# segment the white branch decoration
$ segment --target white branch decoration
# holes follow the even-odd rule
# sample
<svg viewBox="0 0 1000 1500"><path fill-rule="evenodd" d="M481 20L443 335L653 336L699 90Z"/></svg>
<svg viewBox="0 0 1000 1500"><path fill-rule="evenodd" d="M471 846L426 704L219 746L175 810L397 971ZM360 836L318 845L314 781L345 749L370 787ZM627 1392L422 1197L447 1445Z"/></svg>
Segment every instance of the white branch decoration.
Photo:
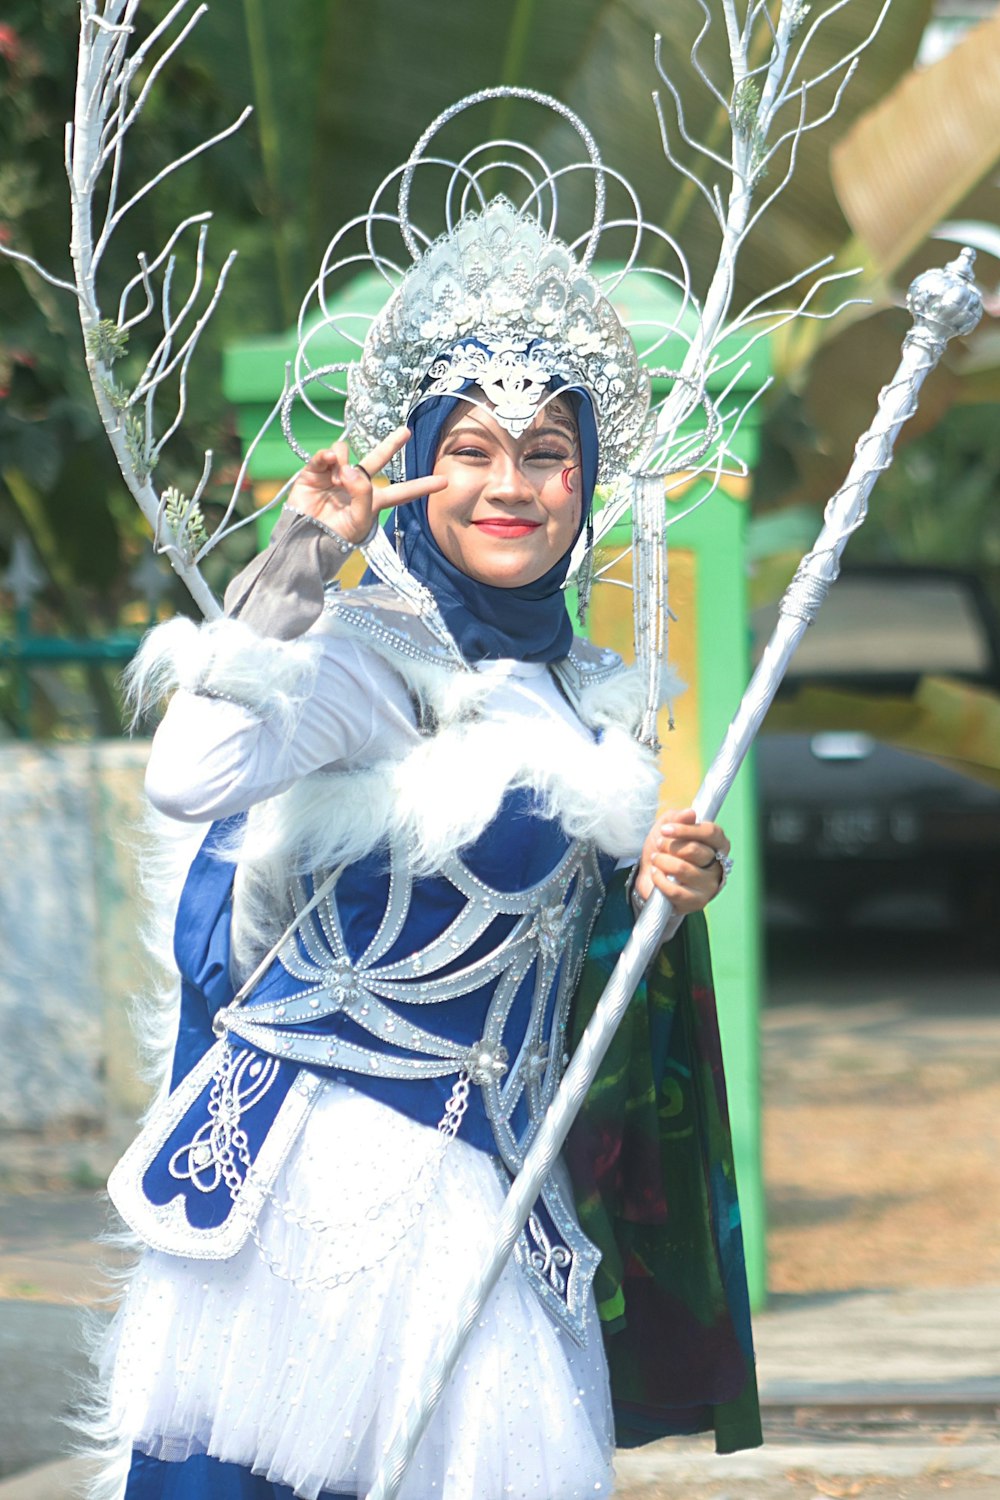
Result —
<svg viewBox="0 0 1000 1500"><path fill-rule="evenodd" d="M210 212L195 214L180 222L152 260L140 252L138 272L121 289L114 318L104 315L98 297L97 273L113 236L125 217L168 177L238 130L251 112L248 107L233 123L168 164L119 203L125 145L159 79L208 8L177 0L141 43L133 47L140 0L80 0L81 21L74 117L66 132L66 162L71 204L73 281L54 276L28 254L0 245L0 252L28 266L51 285L77 298L89 372L98 410L126 484L150 525L156 550L166 556L206 616L217 617L221 608L196 564L221 537L207 534L200 504L211 475L212 453L206 451L202 476L193 496L187 497L171 487L158 494L151 478L164 449L181 425L187 406L189 365L221 295L236 252L228 255L210 291L206 287L205 252ZM135 385L130 390L119 384L114 367L128 349L130 335L156 321L160 333ZM177 308L172 303L178 245L198 225L191 288ZM160 428L158 399L171 392L172 412ZM130 315L138 293L142 303Z"/></svg>
<svg viewBox="0 0 1000 1500"><path fill-rule="evenodd" d="M734 311L735 268L742 246L792 179L800 140L834 115L861 53L881 27L889 0L883 1L865 40L809 76L809 51L821 28L850 1L835 0L812 18L803 0L785 0L776 16L764 0L697 0L701 18L690 53L691 67L713 103L729 115L728 149L697 140L685 115L681 91L665 66L660 36L654 39L654 61L664 89L654 100L665 161L703 196L720 230L716 264L701 295L696 294L684 255L671 235L645 220L625 179L602 164L594 182L601 201L599 228L573 245L588 260L603 229L634 228L635 242L623 275L635 266L643 236L653 236L671 259L670 269L655 271L680 293L681 307L672 323L636 331L637 342L647 365L661 348L682 354L669 393L657 408L654 433L635 467L637 487L655 473L665 490L700 477L705 500L726 475L744 472L730 445L749 402L720 418L721 396L706 393L765 336L797 318L828 319L850 303L817 311L816 299L838 276L819 274L790 307L776 300L793 285L824 269L821 262ZM208 617L220 609L197 564L247 517L236 515L255 441L245 459L219 525L208 535L199 506L211 472L210 453L196 494L187 501L172 489L169 507L151 482L154 469L185 417L189 365L224 287L235 252L226 259L210 292L204 287L208 212L184 218L152 260L140 253L138 271L121 289L114 319L103 316L97 297L97 272L113 235L124 219L166 178L239 129L250 111L167 165L120 202L124 147L154 89L206 11L205 4L177 0L138 45L135 24L141 0L81 0L81 29L74 123L67 129L66 158L71 197L73 281L51 274L22 252L0 245L0 250L77 299L97 406L127 484L153 530L155 541ZM314 381L323 396L343 396L343 378L317 377L307 353L312 334L304 326L315 297L325 317L330 276L364 259L379 266L391 286L402 275L399 265L377 253L371 236L379 223L400 226L412 249L430 242L417 225L374 207L397 173L377 193L371 210L338 235L303 305L299 355L287 387L264 426L282 417L290 434L288 405L293 396L324 421L329 417L305 388ZM550 172L537 153L505 140L489 143L495 154L484 164L480 147L455 162L448 217L482 203L484 174L503 166L526 182L525 212L549 202L555 224L557 180L580 164ZM160 329L134 388L119 387L113 368L133 335L153 323ZM596 517L597 542L628 517L640 489L628 485L615 493ZM172 299L179 249L197 225L191 287L178 308ZM725 29L728 78L712 78L701 53L719 22ZM624 216L603 221L605 183L618 184L629 199ZM351 227L364 227L365 255L332 255ZM775 185L755 204L756 189L784 152L788 157ZM836 78L832 101L818 111L809 109L819 85ZM172 390L172 411L161 424L158 403ZM675 142L701 163L697 168L679 157ZM690 431L699 408L705 411L703 430Z"/></svg>

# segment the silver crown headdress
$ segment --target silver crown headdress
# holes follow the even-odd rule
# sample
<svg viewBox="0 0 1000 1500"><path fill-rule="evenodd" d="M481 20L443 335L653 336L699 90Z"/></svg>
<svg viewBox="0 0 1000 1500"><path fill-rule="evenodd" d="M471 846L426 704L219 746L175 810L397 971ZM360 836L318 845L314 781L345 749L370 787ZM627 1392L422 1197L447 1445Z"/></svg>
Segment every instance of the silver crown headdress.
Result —
<svg viewBox="0 0 1000 1500"><path fill-rule="evenodd" d="M569 249L504 198L497 197L480 213L468 213L421 255L370 327L359 364L348 372L349 419L356 443L368 448L400 424L421 396L450 393L473 379L495 409L496 420L517 436L530 425L553 378L587 389L594 403L600 446L600 479L612 479L626 470L644 434L649 404L649 376L638 360L634 344L598 283L581 267Z"/></svg>
<svg viewBox="0 0 1000 1500"><path fill-rule="evenodd" d="M689 343L683 324L697 313L683 256L668 235L643 221L636 195L622 176L605 165L587 128L563 103L530 89L486 89L454 104L427 128L406 162L379 185L366 214L350 222L333 238L299 314L299 344L281 409L284 435L299 457L309 456L293 434L293 411L299 401L363 452L400 425L421 398L460 389L472 379L485 394L498 421L517 435L560 383L583 387L593 400L600 447L598 481L609 489L574 554L569 581L577 587L582 619L594 576L594 545L631 515L636 653L648 676L648 708L643 733L653 739L666 628L666 592L664 476L701 456L705 444L687 435L679 445L674 437L684 417L704 405L709 438L717 438L720 425L697 377L655 367L655 354L673 339ZM533 148L509 139L486 142L455 161L429 151L432 139L463 110L497 97L514 97L542 105L570 123L585 147L586 159L552 170ZM630 326L623 294L639 275L663 277L675 291L670 322L651 322L647 311ZM593 215L585 233L559 238L559 187L572 175L586 175L593 192ZM446 172L442 224L433 233L417 226L410 210L416 172ZM345 279L368 267L377 270L389 288L385 305L370 314L344 310L336 294ZM373 570L421 607L433 628L434 608L379 535L366 551ZM643 236L657 236L673 268L637 268ZM674 379L671 422L650 405L652 378ZM596 259L607 234L627 238L626 253L612 269ZM321 356L332 335L358 350L356 360L326 363ZM608 214L609 186L625 199L618 212ZM344 401L344 419L331 415L331 395ZM486 193L503 171L507 194ZM387 233L399 238L388 253L380 247Z"/></svg>

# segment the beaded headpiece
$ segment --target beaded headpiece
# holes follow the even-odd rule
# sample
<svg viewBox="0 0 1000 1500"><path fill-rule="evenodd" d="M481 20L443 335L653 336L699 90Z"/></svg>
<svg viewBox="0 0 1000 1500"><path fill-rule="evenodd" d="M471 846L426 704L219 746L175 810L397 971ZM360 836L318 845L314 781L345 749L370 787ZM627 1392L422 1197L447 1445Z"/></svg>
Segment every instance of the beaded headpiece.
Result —
<svg viewBox="0 0 1000 1500"><path fill-rule="evenodd" d="M343 432L361 452L399 426L421 398L458 391L472 379L485 394L496 419L516 437L528 427L556 383L585 389L596 412L601 455L599 481L607 483L628 473L651 443L650 373L640 361L626 321L610 300L626 274L621 268L599 274L594 260L606 229L631 228L634 240L626 269L632 268L644 228L635 195L623 184L629 212L606 224L607 182L622 180L603 164L589 130L563 103L532 90L486 89L451 106L425 131L406 163L379 185L366 214L348 224L334 237L300 312L298 350L282 412L285 435L298 455L308 456L294 436L291 414L297 400ZM552 171L531 148L509 140L486 143L453 163L427 149L443 127L470 106L500 97L516 97L539 103L569 121L585 146L587 160ZM581 171L590 177L594 213L587 233L570 242L558 236L558 180ZM340 309L333 294L346 273L355 275L367 265L378 270L390 289L383 308L369 315ZM445 168L449 175L443 195L443 227L429 234L411 215L412 186L418 172ZM358 360L330 363L318 357L331 334L358 349ZM484 182L502 169L522 189L517 204L507 195L486 196ZM387 253L375 245L387 232L398 235L411 264L403 267L398 244ZM324 392L347 400L343 425L334 414Z"/></svg>
<svg viewBox="0 0 1000 1500"><path fill-rule="evenodd" d="M562 102L531 90L506 87L481 91L453 105L428 127L405 163L382 182L365 214L347 224L334 238L300 311L298 348L280 411L286 439L300 458L309 458L293 431L293 411L300 402L362 454L406 421L422 399L459 392L476 402L480 390L495 420L518 437L557 390L568 386L588 393L596 418L604 499L574 550L568 583L575 586L582 620L594 575L594 548L620 521L631 519L637 659L648 677L647 737L653 738L666 627L664 474L700 456L689 434L674 453L681 416L705 403L702 382L654 366L651 357L680 332L693 304L686 265L667 235L645 223L635 194L621 175L604 165L586 126ZM498 98L516 98L544 106L574 127L587 159L552 170L532 148L509 139L487 142L452 161L428 149L442 128L469 107ZM647 312L633 326L613 300L636 269L644 235L664 240L677 269L643 270L672 282L677 310L669 324L651 322ZM433 626L433 602L379 534L364 550L372 570L418 607ZM559 236L559 189L573 173L592 192L593 212L585 233ZM445 170L441 220L433 228L418 227L410 208L414 178ZM386 300L366 313L336 297L347 277L375 269L387 286ZM650 407L651 379L670 376L677 381L670 423ZM596 258L607 230L627 241L624 265L602 266ZM330 337L357 350L356 359L330 360ZM625 199L611 217L606 210L609 186ZM506 195L486 191L503 173ZM399 456L388 467L391 478L402 477Z"/></svg>
<svg viewBox="0 0 1000 1500"><path fill-rule="evenodd" d="M471 379L483 392L498 423L517 437L528 427L551 390L551 381L585 389L593 401L599 433L602 480L624 472L642 437L649 406L649 376L637 359L635 346L596 280L582 269L567 246L548 235L536 221L499 196L480 213L468 213L420 256L370 327L359 364L348 371L348 409L356 447L368 448L398 425L421 397L457 392Z"/></svg>

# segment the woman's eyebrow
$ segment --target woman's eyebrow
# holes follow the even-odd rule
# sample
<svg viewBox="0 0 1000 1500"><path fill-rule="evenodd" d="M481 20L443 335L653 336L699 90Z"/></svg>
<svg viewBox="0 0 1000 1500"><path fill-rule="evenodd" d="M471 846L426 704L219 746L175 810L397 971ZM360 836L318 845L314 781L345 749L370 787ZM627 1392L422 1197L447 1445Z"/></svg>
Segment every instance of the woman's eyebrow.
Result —
<svg viewBox="0 0 1000 1500"><path fill-rule="evenodd" d="M496 442L496 437L485 428L473 423L458 424L448 432L442 443L462 438L466 440L473 438L477 441L486 442ZM521 441L533 441L543 437L557 437L572 443L576 442L576 435L567 424L566 429L552 425L531 429Z"/></svg>
<svg viewBox="0 0 1000 1500"><path fill-rule="evenodd" d="M546 426L531 430L525 437L535 439L544 436L557 436L575 442L576 435L567 424L566 428L554 426Z"/></svg>
<svg viewBox="0 0 1000 1500"><path fill-rule="evenodd" d="M492 434L484 427L474 424L458 424L448 432L442 441L447 441L453 438L464 435L474 437L478 440L494 440Z"/></svg>

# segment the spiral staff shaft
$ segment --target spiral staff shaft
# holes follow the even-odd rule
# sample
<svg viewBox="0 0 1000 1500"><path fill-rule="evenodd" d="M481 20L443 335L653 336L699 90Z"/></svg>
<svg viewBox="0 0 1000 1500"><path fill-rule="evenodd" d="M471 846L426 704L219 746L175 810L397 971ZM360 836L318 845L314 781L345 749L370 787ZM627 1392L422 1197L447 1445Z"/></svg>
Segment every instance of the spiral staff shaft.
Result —
<svg viewBox="0 0 1000 1500"><path fill-rule="evenodd" d="M915 280L906 299L915 324L906 337L897 373L880 394L875 420L856 445L854 460L844 484L827 504L823 526L814 548L804 557L781 602L779 620L731 724L693 803L699 820L715 818L758 731L797 646L837 575L845 544L865 519L869 494L879 474L888 467L898 431L915 410L920 389L951 337L970 333L981 317L982 304L972 278L975 252L965 248L946 268L929 271ZM639 917L506 1198L498 1223L494 1249L442 1332L420 1394L410 1406L391 1441L367 1500L396 1500L407 1469L490 1292L497 1283L642 976L664 940L674 934L682 919L659 891L654 891Z"/></svg>

